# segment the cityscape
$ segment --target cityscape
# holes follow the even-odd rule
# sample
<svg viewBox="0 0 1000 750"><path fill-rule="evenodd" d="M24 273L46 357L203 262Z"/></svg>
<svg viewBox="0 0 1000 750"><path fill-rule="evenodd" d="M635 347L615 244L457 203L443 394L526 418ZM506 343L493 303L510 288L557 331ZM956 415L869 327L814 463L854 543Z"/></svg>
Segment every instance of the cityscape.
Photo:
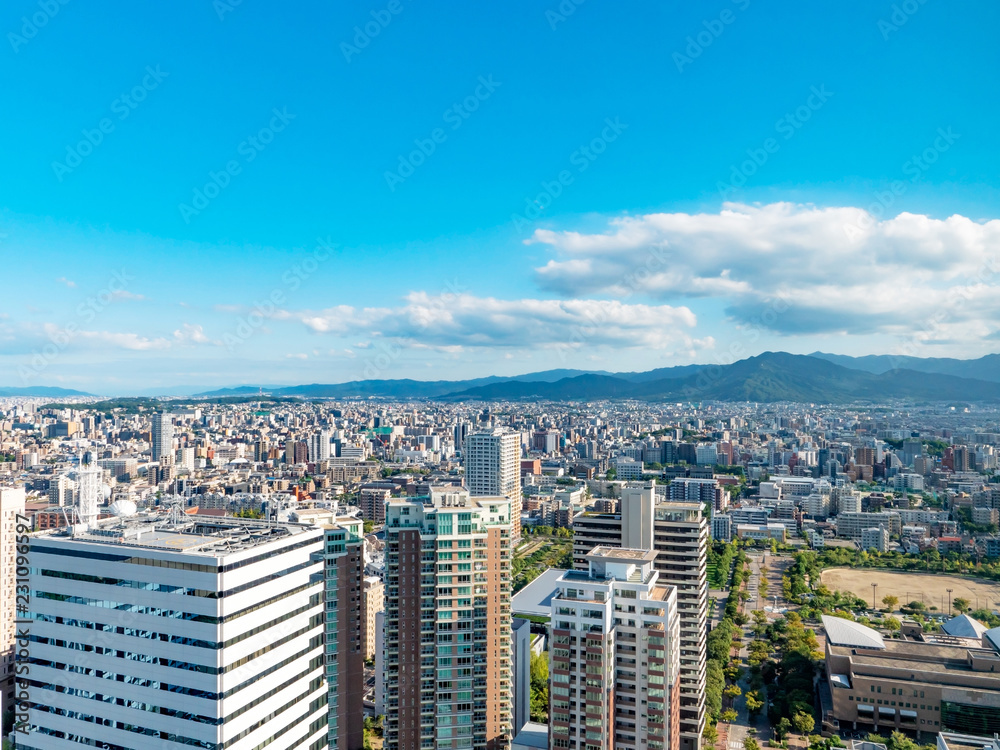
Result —
<svg viewBox="0 0 1000 750"><path fill-rule="evenodd" d="M206 0L148 3L12 0L0 9L0 78L12 115L0 121L0 409L0 750L1000 750L1000 103L1000 4L983 0L818 0L808 3L527 0L513 4Z"/></svg>
<svg viewBox="0 0 1000 750"><path fill-rule="evenodd" d="M303 399L257 395L165 400L80 397L58 404L35 397L7 398L0 409L4 579L4 731L20 748L103 747L518 748L654 748L755 750L763 742L825 749L856 740L907 749L993 737L1000 725L1000 406L757 403L559 402L464 402Z"/></svg>

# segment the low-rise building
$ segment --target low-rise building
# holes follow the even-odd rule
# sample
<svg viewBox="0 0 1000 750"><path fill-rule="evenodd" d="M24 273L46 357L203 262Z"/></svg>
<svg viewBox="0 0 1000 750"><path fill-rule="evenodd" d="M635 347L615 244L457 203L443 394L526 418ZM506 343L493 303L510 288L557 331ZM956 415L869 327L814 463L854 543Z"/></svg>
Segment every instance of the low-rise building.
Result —
<svg viewBox="0 0 1000 750"><path fill-rule="evenodd" d="M823 722L841 730L870 730L886 735L895 730L934 734L946 730L960 732L977 731L991 734L1000 730L1000 648L984 635L981 647L905 639L884 639L879 632L855 622L824 615L826 676L832 697L832 707Z"/></svg>
<svg viewBox="0 0 1000 750"><path fill-rule="evenodd" d="M775 540L783 544L786 540L786 525L779 523L768 523L763 525L741 524L737 526L737 537L741 539L749 539L755 541L766 541Z"/></svg>

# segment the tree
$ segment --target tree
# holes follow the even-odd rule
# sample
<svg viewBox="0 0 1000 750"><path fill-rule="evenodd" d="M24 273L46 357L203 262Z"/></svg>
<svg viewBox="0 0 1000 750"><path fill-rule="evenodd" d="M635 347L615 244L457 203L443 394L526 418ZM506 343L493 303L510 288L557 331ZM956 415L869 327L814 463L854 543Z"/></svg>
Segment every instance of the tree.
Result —
<svg viewBox="0 0 1000 750"><path fill-rule="evenodd" d="M754 692L748 692L746 696L746 706L751 716L755 716L760 712L764 705L763 701L755 690Z"/></svg>
<svg viewBox="0 0 1000 750"><path fill-rule="evenodd" d="M964 613L969 611L971 609L971 605L968 599L962 598L955 598L953 601L953 608L960 613Z"/></svg>
<svg viewBox="0 0 1000 750"><path fill-rule="evenodd" d="M707 745L714 745L718 738L718 731L715 725L711 722L707 720L703 733L703 738Z"/></svg>
<svg viewBox="0 0 1000 750"><path fill-rule="evenodd" d="M742 689L737 685L729 685L723 691L725 696L734 699L742 695Z"/></svg>
<svg viewBox="0 0 1000 750"><path fill-rule="evenodd" d="M918 745L904 734L899 731L893 731L890 736L886 744L888 750L918 750Z"/></svg>
<svg viewBox="0 0 1000 750"><path fill-rule="evenodd" d="M547 654L532 654L529 667L530 677L530 712L532 721L546 722L548 718L548 692L549 672Z"/></svg>
<svg viewBox="0 0 1000 750"><path fill-rule="evenodd" d="M798 712L792 718L792 724L800 734L808 734L813 731L815 724L814 719L812 715L804 712Z"/></svg>
<svg viewBox="0 0 1000 750"><path fill-rule="evenodd" d="M887 630L891 632L895 632L901 629L901 624L900 620L896 618L891 616L886 616L882 622L882 626Z"/></svg>
<svg viewBox="0 0 1000 750"><path fill-rule="evenodd" d="M898 605L899 601L898 597L891 595L887 595L882 598L882 602L889 611L891 612L895 611L896 606Z"/></svg>
<svg viewBox="0 0 1000 750"><path fill-rule="evenodd" d="M760 750L760 746L758 741L753 737L748 735L744 740L743 745L745 750Z"/></svg>
<svg viewBox="0 0 1000 750"><path fill-rule="evenodd" d="M363 719L363 746L366 750L370 750L373 746L371 740L372 736L383 737L383 716L379 715L374 717L366 715Z"/></svg>
<svg viewBox="0 0 1000 750"><path fill-rule="evenodd" d="M788 733L791 728L791 721L786 717L781 717L775 725L774 729L779 739L783 739Z"/></svg>
<svg viewBox="0 0 1000 750"><path fill-rule="evenodd" d="M720 714L720 720L726 722L732 722L736 720L738 716L737 712L732 709L727 709Z"/></svg>

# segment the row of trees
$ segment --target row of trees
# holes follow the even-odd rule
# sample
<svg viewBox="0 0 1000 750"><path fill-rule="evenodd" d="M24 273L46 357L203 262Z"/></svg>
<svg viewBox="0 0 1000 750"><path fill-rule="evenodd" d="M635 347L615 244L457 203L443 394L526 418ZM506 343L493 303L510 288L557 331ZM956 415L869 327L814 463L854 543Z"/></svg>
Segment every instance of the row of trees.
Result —
<svg viewBox="0 0 1000 750"><path fill-rule="evenodd" d="M541 525L537 526L526 526L522 529L524 536L553 536L562 539L572 539L572 532L569 528L563 527L558 527L554 528L546 525Z"/></svg>
<svg viewBox="0 0 1000 750"><path fill-rule="evenodd" d="M742 670L730 657L732 649L740 643L742 636L742 626L747 620L739 611L739 596L742 585L749 575L746 555L734 545L724 543L715 550L716 570L729 577L730 593L726 601L721 621L708 635L706 643L707 656L706 679L706 710L709 718L703 735L707 742L714 743L718 736L716 725L718 721L735 721L737 714L734 708L722 709L724 696L734 701L743 693L737 684L742 675ZM733 561L730 573L729 561Z"/></svg>
<svg viewBox="0 0 1000 750"><path fill-rule="evenodd" d="M548 719L549 695L549 670L547 653L537 654L532 652L530 659L530 717L531 721L546 723Z"/></svg>
<svg viewBox="0 0 1000 750"><path fill-rule="evenodd" d="M719 589L723 588L729 579L732 565L736 551L735 544L724 542L715 542L709 545L707 553L707 565L709 572L709 587Z"/></svg>

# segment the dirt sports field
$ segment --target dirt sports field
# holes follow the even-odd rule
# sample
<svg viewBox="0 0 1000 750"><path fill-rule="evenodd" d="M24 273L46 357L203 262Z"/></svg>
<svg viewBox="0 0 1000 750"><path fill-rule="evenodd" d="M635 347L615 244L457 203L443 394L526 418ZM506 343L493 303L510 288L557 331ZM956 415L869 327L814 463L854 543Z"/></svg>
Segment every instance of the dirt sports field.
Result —
<svg viewBox="0 0 1000 750"><path fill-rule="evenodd" d="M890 594L898 597L900 604L922 600L927 607L936 606L940 612L946 612L948 605L948 588L952 589L952 602L956 598L966 598L974 608L1000 609L1000 583L956 576L886 571L867 569L833 568L821 572L821 582L832 590L850 591L869 602L873 599L871 583L878 583L876 597L880 608L882 597Z"/></svg>

